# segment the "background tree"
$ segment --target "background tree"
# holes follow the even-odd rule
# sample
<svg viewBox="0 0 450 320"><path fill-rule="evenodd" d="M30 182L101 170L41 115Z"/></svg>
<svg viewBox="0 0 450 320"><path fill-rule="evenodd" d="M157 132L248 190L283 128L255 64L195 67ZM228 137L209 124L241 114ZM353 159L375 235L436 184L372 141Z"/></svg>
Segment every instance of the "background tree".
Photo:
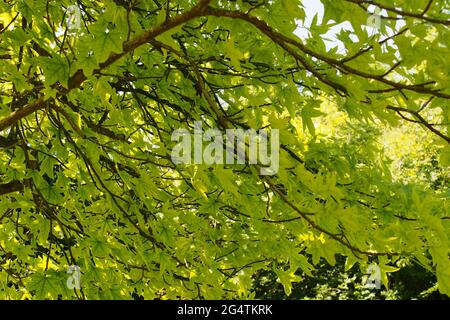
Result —
<svg viewBox="0 0 450 320"><path fill-rule="evenodd" d="M448 106L450 80L448 62L449 16L447 0L384 1L344 0L323 0L325 10L322 24L314 20L307 37L300 38L293 33L306 15L300 1L285 0L267 1L155 0L117 1L2 1L1 5L0 58L0 222L0 292L4 298L129 298L132 294L152 298L253 298L252 280L257 270L273 270L288 295L293 283L300 280L299 270L311 276L322 258L333 265L337 255L345 256L348 269L357 262L363 274L370 262L380 265L383 285L388 286L387 273L397 271L396 261L407 258L415 261L437 276L439 292L450 295L449 193L447 188L431 188L417 179L403 180L393 176L384 141L378 140L380 128L394 128L410 121L426 130L437 157L433 160L443 169L443 181L448 181L450 112ZM175 165L171 160L171 133L177 128L193 129L194 120L222 130L229 128L280 129L281 138L280 169L276 176L259 176L258 165ZM352 31L342 29L337 37L345 48L326 48L326 34L333 25L346 21L352 26ZM69 290L66 285L68 265L78 265L82 273L82 289ZM71 4L80 9L81 27L68 29L66 10ZM375 32L367 26L369 4L381 11L380 29Z"/></svg>

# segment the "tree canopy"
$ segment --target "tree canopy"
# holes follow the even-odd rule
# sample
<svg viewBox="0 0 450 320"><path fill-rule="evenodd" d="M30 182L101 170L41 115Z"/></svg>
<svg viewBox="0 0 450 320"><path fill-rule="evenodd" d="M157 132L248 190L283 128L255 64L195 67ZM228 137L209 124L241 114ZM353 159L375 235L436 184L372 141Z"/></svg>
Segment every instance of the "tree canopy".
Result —
<svg viewBox="0 0 450 320"><path fill-rule="evenodd" d="M334 265L338 255L346 257L347 270L357 263L363 273L372 262L379 265L382 285L389 286L388 274L398 270L400 259L412 259L435 275L439 291L450 296L450 167L450 83L449 50L450 0L323 0L323 17L314 16L310 25L305 24L307 13L300 0L113 0L95 1L16 0L0 2L0 297L10 299L128 299L135 293L149 299L198 299L253 298L253 276L260 270L273 270L288 295L294 283L313 275L321 258ZM198 120L206 128L280 131L279 170L275 175L260 175L260 164L182 164L172 161L173 131L183 129L193 132ZM68 267L77 265L81 273L81 288L67 288ZM424 171L433 172L435 178L420 179Z"/></svg>

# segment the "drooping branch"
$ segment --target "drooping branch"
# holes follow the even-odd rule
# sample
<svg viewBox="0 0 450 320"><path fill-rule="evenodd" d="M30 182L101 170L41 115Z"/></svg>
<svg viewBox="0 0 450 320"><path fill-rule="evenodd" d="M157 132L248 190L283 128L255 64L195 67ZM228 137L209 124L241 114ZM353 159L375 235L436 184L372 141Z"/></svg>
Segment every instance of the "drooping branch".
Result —
<svg viewBox="0 0 450 320"><path fill-rule="evenodd" d="M20 120L26 117L36 111L43 109L47 104L48 100L46 100L42 98L41 98L36 101L24 107L13 112L6 117L0 120L0 132L8 128L16 123Z"/></svg>
<svg viewBox="0 0 450 320"><path fill-rule="evenodd" d="M233 11L208 7L204 12L204 14L218 17L226 17L245 21L251 24L283 48L286 49L286 44L292 45L311 57L318 59L337 69L360 77L366 79L371 79L389 86L398 90L403 90L412 91L418 93L429 94L441 98L450 99L450 94L442 92L436 89L430 89L422 84L415 84L409 85L390 80L385 78L386 72L378 75L362 71L349 66L341 60L338 60L328 56L316 52L300 42L292 38L286 36L275 30L265 22L258 18L243 12L237 11ZM292 55L291 50L285 50Z"/></svg>
<svg viewBox="0 0 450 320"><path fill-rule="evenodd" d="M443 139L448 143L450 144L450 137L447 136L443 133L435 128L433 124L431 124L425 120L421 114L417 111L406 108L391 106L393 105L388 105L387 109L395 111L401 115L403 119L404 119L411 122L419 123L423 125L431 131ZM403 116L402 113L404 112L412 115L418 120L409 119Z"/></svg>
<svg viewBox="0 0 450 320"><path fill-rule="evenodd" d="M376 6L389 12L397 14L401 16L415 18L420 20L424 20L436 24L440 24L446 26L450 26L450 20L446 20L433 17L429 17L425 15L428 11L432 4L434 0L429 0L425 8L421 13L416 13L404 11L390 6L384 5L378 2L371 0L345 0L345 1L353 3L360 5L364 5L364 4ZM367 12L367 8L363 6L363 7Z"/></svg>
<svg viewBox="0 0 450 320"><path fill-rule="evenodd" d="M272 179L267 176L261 176L256 174L259 178L269 186L271 190L281 198L283 202L293 210L314 229L325 234L350 250L355 254L360 254L370 256L397 256L401 253L393 252L383 252L367 251L357 247L351 243L344 237L340 234L335 234L327 230L315 222L310 216L314 216L314 213L306 212L302 210L296 205L288 199L287 195L278 187ZM216 121L225 129L230 128L231 121L222 113L209 92L205 86L203 76L200 72L198 67L192 59L188 55L181 52L164 43L153 41L155 45L162 47L183 59L187 60L194 71L195 78L191 80L196 82L201 92L213 114L217 117ZM258 165L254 165L253 169L259 171L260 169ZM245 157L247 160L248 156L246 151Z"/></svg>

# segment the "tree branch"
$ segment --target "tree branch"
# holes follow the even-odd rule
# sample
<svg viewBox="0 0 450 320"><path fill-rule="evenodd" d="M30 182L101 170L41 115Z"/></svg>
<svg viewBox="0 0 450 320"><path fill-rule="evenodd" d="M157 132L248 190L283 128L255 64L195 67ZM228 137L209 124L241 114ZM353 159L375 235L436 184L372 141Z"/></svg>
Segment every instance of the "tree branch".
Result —
<svg viewBox="0 0 450 320"><path fill-rule="evenodd" d="M19 181L13 181L8 183L2 184L0 184L0 196L3 195L19 191L22 191L24 188L25 187L23 183Z"/></svg>
<svg viewBox="0 0 450 320"><path fill-rule="evenodd" d="M107 60L100 64L98 69L94 70L94 74L98 74L102 70L108 67L130 52L153 39L163 33L186 22L202 15L211 0L200 0L198 4L190 10L183 14L167 20L160 25L156 26L131 40L124 43L122 52L110 54ZM0 132L14 124L18 121L34 112L44 108L46 105L47 100L40 98L39 100L21 109L14 112L0 120ZM84 75L83 70L79 69L75 73L68 81L68 90L59 93L58 95L66 94L73 89L78 87L88 78Z"/></svg>

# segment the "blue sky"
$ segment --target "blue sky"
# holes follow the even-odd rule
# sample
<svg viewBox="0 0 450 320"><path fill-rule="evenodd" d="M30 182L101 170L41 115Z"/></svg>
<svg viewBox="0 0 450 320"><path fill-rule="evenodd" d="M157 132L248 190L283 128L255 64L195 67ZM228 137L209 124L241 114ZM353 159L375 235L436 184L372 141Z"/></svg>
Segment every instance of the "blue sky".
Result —
<svg viewBox="0 0 450 320"><path fill-rule="evenodd" d="M305 20L303 24L300 22L298 27L294 33L302 39L308 38L310 35L308 30L311 24L313 18L317 13L318 17L317 22L320 24L323 18L324 10L323 4L318 0L301 0L302 4L305 10L306 16ZM337 46L340 53L345 53L345 48L344 44L340 41L336 39L336 35L343 29L353 31L351 24L348 22L344 22L330 28L329 32L327 32L323 37L330 40L325 40L325 43L328 50L332 48ZM396 30L398 30L405 25L404 21L400 20L396 23ZM375 28L370 27L366 27L369 33L378 32ZM394 30L387 28L387 36L394 35ZM380 15L385 15L387 11L382 10ZM369 6L369 10L372 10L376 7L372 6ZM361 9L355 8L356 11Z"/></svg>
<svg viewBox="0 0 450 320"><path fill-rule="evenodd" d="M305 38L309 37L309 33L308 29L311 25L311 23L313 18L317 13L318 17L317 22L321 23L323 18L324 10L323 4L317 0L303 0L302 4L304 7L306 15L306 18L303 24L300 24L296 31L294 33L301 38ZM330 31L326 34L326 38L333 40L331 41L326 41L326 45L328 49L338 45L339 51L344 49L343 44L339 41L335 39L335 35L342 29L352 30L350 23L342 23L331 28L330 27Z"/></svg>

